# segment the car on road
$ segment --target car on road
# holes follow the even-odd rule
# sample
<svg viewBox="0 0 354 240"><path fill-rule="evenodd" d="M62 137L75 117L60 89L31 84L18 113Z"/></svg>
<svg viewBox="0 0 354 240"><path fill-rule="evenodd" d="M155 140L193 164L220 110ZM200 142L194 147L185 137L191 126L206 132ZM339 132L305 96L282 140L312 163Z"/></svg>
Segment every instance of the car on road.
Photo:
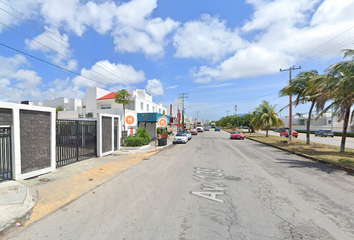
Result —
<svg viewBox="0 0 354 240"><path fill-rule="evenodd" d="M173 144L180 143L184 143L185 145L188 141L188 138L187 133L183 132L179 132L181 133L177 133L174 137Z"/></svg>
<svg viewBox="0 0 354 240"><path fill-rule="evenodd" d="M213 131L220 131L220 128L219 127L215 127L215 130Z"/></svg>
<svg viewBox="0 0 354 240"><path fill-rule="evenodd" d="M204 131L209 131L209 127L204 127Z"/></svg>
<svg viewBox="0 0 354 240"><path fill-rule="evenodd" d="M203 132L204 131L203 127L198 127L195 129L199 132Z"/></svg>
<svg viewBox="0 0 354 240"><path fill-rule="evenodd" d="M317 136L324 137L332 137L332 138L334 137L334 133L330 130L320 130L318 132L317 130L314 134L317 138Z"/></svg>
<svg viewBox="0 0 354 240"><path fill-rule="evenodd" d="M289 128L285 128L280 131L280 135L281 137L286 136L284 137L289 137L289 133L290 129ZM294 130L292 130L292 136L296 138L298 137L298 132Z"/></svg>
<svg viewBox="0 0 354 240"><path fill-rule="evenodd" d="M244 135L241 131L232 131L230 134L230 139L240 139L244 140L245 136Z"/></svg>
<svg viewBox="0 0 354 240"><path fill-rule="evenodd" d="M182 131L182 133L186 133L187 135L189 141L192 137L192 135L190 131L188 130L184 130L186 131Z"/></svg>
<svg viewBox="0 0 354 240"><path fill-rule="evenodd" d="M195 129L191 129L190 131L192 135L198 135L198 131Z"/></svg>

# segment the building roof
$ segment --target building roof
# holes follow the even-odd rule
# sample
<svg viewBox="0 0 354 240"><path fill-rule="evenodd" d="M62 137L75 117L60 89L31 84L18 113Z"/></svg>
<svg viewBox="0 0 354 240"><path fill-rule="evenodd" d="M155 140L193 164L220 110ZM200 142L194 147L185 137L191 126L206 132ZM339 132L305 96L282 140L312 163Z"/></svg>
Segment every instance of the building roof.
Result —
<svg viewBox="0 0 354 240"><path fill-rule="evenodd" d="M111 99L115 99L115 96L118 94L113 92L112 92L96 100L104 100Z"/></svg>

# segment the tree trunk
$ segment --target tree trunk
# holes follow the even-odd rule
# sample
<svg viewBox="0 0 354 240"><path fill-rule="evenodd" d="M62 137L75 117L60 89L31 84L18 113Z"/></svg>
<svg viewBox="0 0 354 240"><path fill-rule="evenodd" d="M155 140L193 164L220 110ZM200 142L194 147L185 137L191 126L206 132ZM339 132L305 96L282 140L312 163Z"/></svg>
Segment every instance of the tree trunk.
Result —
<svg viewBox="0 0 354 240"><path fill-rule="evenodd" d="M269 129L267 126L266 131L266 137L268 137L268 133Z"/></svg>
<svg viewBox="0 0 354 240"><path fill-rule="evenodd" d="M345 151L345 147L347 132L348 125L349 121L350 113L350 106L347 106L347 110L346 111L344 120L343 125L343 130L341 142L340 149L340 153L344 153Z"/></svg>
<svg viewBox="0 0 354 240"><path fill-rule="evenodd" d="M309 145L310 145L310 131L311 117L313 108L315 104L315 101L312 101L311 106L309 112L308 120L307 121L307 125L306 140L306 144Z"/></svg>

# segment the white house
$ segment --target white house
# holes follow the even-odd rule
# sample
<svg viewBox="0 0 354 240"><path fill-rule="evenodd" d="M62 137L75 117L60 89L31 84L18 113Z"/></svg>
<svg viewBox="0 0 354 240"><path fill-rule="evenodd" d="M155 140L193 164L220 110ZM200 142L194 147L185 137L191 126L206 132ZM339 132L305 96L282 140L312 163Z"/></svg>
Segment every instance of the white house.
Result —
<svg viewBox="0 0 354 240"><path fill-rule="evenodd" d="M155 137L156 131L156 124L157 116L167 114L167 108L163 107L161 103L154 103L153 100L152 95L146 93L146 91L140 89L129 91L127 92L131 95L129 104L126 106L125 119L123 119L123 105L115 102L115 96L118 94L96 87L86 89L86 95L84 99L82 99L82 117L87 118L97 118L97 114L101 113L118 115L122 117L122 123L129 134L134 134L137 128L143 126L147 128L149 134L153 137ZM79 118L78 112L66 111L58 113L58 119ZM140 117L140 124L138 127L138 114L145 114L147 113L155 113L145 122Z"/></svg>
<svg viewBox="0 0 354 240"><path fill-rule="evenodd" d="M55 107L61 106L61 108L65 111L76 111L80 114L82 114L82 100L80 99L67 99L63 97L60 97L49 100L44 100L42 104L43 106L57 108Z"/></svg>
<svg viewBox="0 0 354 240"><path fill-rule="evenodd" d="M331 112L326 112L328 113L325 113L317 119L316 119L318 115L316 114L312 114L311 119L310 127L312 131L323 129L331 130L333 127L333 131L337 132L341 132L343 127L343 121L338 122L338 116L334 114L333 117ZM296 130L305 130L307 125L308 114L305 114L301 115L297 115L293 116L292 120L293 122L293 128ZM286 118L282 118L283 121L285 126L289 126L289 116L284 117Z"/></svg>

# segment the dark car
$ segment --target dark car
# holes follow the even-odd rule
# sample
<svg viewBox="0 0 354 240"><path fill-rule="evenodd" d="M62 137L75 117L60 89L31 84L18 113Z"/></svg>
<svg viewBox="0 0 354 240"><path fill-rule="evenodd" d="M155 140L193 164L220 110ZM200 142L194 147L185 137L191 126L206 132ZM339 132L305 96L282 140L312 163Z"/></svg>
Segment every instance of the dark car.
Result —
<svg viewBox="0 0 354 240"><path fill-rule="evenodd" d="M317 130L314 134L317 138L317 136L326 137L332 137L332 138L334 137L334 133L330 130L320 130L318 132Z"/></svg>
<svg viewBox="0 0 354 240"><path fill-rule="evenodd" d="M218 127L216 127L214 131L220 131L220 128Z"/></svg>

